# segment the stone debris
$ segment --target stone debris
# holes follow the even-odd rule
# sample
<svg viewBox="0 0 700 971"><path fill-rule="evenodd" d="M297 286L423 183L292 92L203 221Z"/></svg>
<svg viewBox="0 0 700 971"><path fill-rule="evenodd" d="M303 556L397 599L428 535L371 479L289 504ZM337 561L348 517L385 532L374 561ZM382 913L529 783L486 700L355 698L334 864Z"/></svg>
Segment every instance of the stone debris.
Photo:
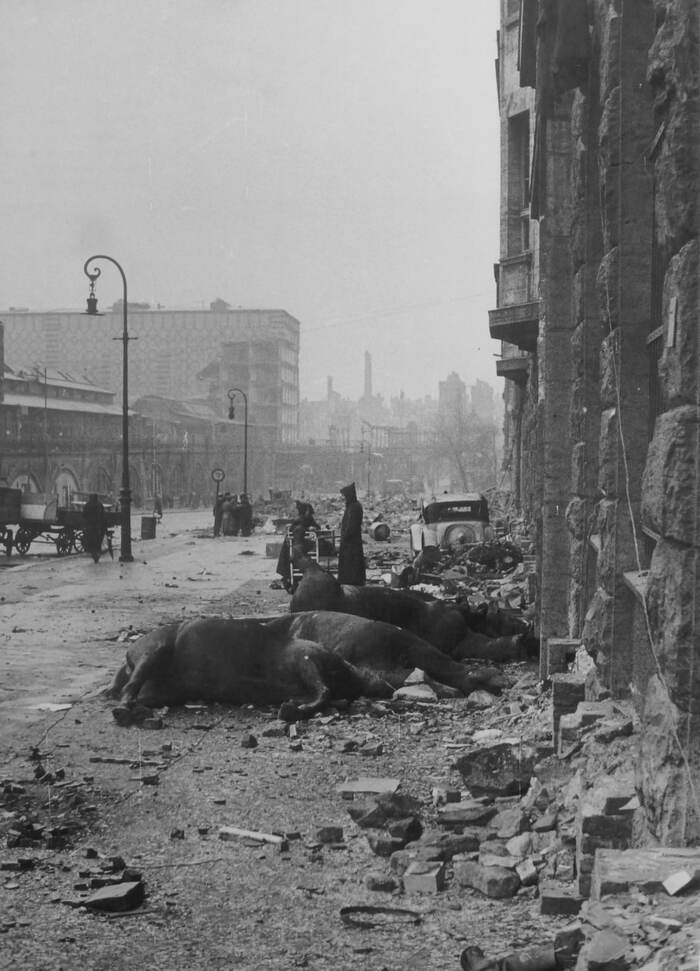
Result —
<svg viewBox="0 0 700 971"><path fill-rule="evenodd" d="M271 844L277 847L280 851L284 851L288 850L288 842L286 837L276 834L272 834L255 831L229 826L221 826L218 831L219 839L224 841L237 840L249 840L253 842Z"/></svg>
<svg viewBox="0 0 700 971"><path fill-rule="evenodd" d="M139 906L143 903L145 892L144 883L140 881L124 882L100 888L83 900L82 904L89 909L112 912L122 912L132 910Z"/></svg>
<svg viewBox="0 0 700 971"><path fill-rule="evenodd" d="M347 780L336 785L336 791L342 796L348 798L353 798L358 794L369 794L394 793L399 787L400 783L400 779L394 778L381 778L361 777L356 780Z"/></svg>
<svg viewBox="0 0 700 971"><path fill-rule="evenodd" d="M406 894L419 893L435 893L441 891L445 888L445 865L440 862L428 862L413 860L403 873L403 887Z"/></svg>

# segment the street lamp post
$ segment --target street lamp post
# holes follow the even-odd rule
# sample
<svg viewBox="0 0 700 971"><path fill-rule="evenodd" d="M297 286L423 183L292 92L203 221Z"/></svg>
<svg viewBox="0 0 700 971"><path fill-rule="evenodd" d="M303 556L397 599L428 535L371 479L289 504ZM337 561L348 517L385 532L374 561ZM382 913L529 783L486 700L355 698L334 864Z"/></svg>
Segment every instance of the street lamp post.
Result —
<svg viewBox="0 0 700 971"><path fill-rule="evenodd" d="M97 298L94 291L95 283L101 273L100 267L96 267L90 272L89 267L94 260L105 260L115 265L121 275L123 286L123 333L121 339L123 343L122 406L122 481L120 493L121 529L120 562L133 562L131 542L131 494L129 476L129 452L128 437L129 433L128 416L128 343L129 339L127 325L127 282L123 269L114 258L104 255L94 255L87 259L84 265L84 272L90 281L90 291L87 301L87 314L94 316L100 315L97 308Z"/></svg>
<svg viewBox="0 0 700 971"><path fill-rule="evenodd" d="M238 388L233 388L228 390L227 395L229 399L229 405L228 416L231 421L235 418L235 413L234 398L237 393L242 396L244 403L244 441L243 490L244 494L248 495L247 478L248 480L247 469L248 443L248 398L246 393Z"/></svg>

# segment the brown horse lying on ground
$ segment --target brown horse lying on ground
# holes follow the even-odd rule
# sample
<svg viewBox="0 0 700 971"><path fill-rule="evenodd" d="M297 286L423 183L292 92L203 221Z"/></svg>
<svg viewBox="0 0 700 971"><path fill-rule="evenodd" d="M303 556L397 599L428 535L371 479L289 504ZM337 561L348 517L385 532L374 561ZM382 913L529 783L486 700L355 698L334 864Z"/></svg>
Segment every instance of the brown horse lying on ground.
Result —
<svg viewBox="0 0 700 971"><path fill-rule="evenodd" d="M293 613L316 610L341 612L399 626L414 633L455 659L477 658L495 661L520 661L539 656L539 641L530 636L530 628L525 622L498 612L472 611L468 605L449 603L404 591L374 585L358 586L341 585L333 576L308 558L301 565L302 579L291 600L290 609Z"/></svg>
<svg viewBox="0 0 700 971"><path fill-rule="evenodd" d="M122 703L114 712L115 719L124 724L132 722L134 709L178 705L193 701L281 706L280 717L289 720L308 717L333 701L372 697L389 697L415 667L421 667L433 680L466 694L478 688L499 692L505 682L492 667L471 672L414 635L391 626L336 613L319 612L268 619L234 619L206 618L163 626L143 636L128 648L126 658L107 693Z"/></svg>

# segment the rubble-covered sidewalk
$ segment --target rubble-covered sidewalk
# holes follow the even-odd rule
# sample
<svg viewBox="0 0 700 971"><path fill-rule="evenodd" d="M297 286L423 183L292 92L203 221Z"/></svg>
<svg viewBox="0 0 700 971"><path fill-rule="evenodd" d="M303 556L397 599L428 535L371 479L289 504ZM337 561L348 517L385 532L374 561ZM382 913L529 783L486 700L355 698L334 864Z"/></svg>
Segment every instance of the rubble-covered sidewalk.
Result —
<svg viewBox="0 0 700 971"><path fill-rule="evenodd" d="M152 968L479 968L696 968L695 937L700 913L700 851L634 847L637 812L631 761L637 727L632 710L606 699L594 705L583 700L580 661L562 649L548 683L541 683L536 663L506 666L511 688L498 699L479 692L465 699L438 699L415 672L412 686L389 703L360 702L291 726L278 722L274 711L196 706L157 712L148 729L117 727L95 688L109 681L130 637L166 617L218 611L240 616L286 609L287 595L269 588L274 568L256 537L217 543L192 529L138 551L153 564L149 589L129 581L89 584L58 597L50 620L35 587L56 593L62 589L49 564L18 573L7 588L15 601L18 648L5 656L7 672L15 664L28 683L15 685L24 702L36 704L28 652L40 663L39 635L62 653L66 672L90 664L83 690L70 692L55 676L61 665L51 661L55 692L44 683L40 702L51 707L13 718L13 735L2 744L1 938L4 966L16 968L124 968L145 962ZM514 576L486 579L493 589L526 582ZM241 561L255 576L242 583ZM63 569L84 569L76 559Z"/></svg>

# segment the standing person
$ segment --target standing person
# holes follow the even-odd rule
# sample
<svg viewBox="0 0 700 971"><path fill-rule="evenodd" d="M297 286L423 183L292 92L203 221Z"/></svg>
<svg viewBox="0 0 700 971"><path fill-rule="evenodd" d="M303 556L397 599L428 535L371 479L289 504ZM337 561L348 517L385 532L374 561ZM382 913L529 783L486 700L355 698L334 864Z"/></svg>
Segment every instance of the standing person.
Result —
<svg viewBox="0 0 700 971"><path fill-rule="evenodd" d="M345 499L346 505L341 524L338 563L338 581L345 584L356 585L364 585L366 578L361 530L363 518L363 508L357 498L355 482L342 488L340 492Z"/></svg>
<svg viewBox="0 0 700 971"><path fill-rule="evenodd" d="M222 509L224 496L217 493L213 509L214 522L213 533L214 537L217 537L221 535L222 520L223 513Z"/></svg>
<svg viewBox="0 0 700 971"><path fill-rule="evenodd" d="M102 543L106 532L105 511L104 506L94 492L89 497L83 508L83 518L85 522L84 535L84 548L92 557L96 564L100 559Z"/></svg>
<svg viewBox="0 0 700 971"><path fill-rule="evenodd" d="M234 498L230 493L226 492L223 497L222 506L222 532L224 536L229 536L233 534L234 522L233 518Z"/></svg>
<svg viewBox="0 0 700 971"><path fill-rule="evenodd" d="M297 516L289 526L289 535L292 549L290 555L290 542L286 535L279 556L276 571L281 577L284 588L290 593L294 591L291 576L291 563L298 564L305 555L307 551L305 539L306 532L313 529L317 530L319 527L314 517L314 511L312 505L300 500L296 500Z"/></svg>
<svg viewBox="0 0 700 971"><path fill-rule="evenodd" d="M248 495L244 493L240 495L239 518L240 531L242 536L247 537L251 535L253 527L253 510Z"/></svg>
<svg viewBox="0 0 700 971"><path fill-rule="evenodd" d="M159 523L162 519L163 513L163 506L162 501L160 496L156 495L154 502L154 508L153 512Z"/></svg>

